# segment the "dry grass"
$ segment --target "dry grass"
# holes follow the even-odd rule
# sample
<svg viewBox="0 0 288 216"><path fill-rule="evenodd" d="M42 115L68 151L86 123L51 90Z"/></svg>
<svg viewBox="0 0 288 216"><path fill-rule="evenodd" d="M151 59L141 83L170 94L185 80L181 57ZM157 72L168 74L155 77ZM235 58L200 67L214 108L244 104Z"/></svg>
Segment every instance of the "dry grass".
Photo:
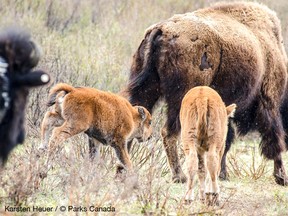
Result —
<svg viewBox="0 0 288 216"><path fill-rule="evenodd" d="M128 176L125 181L115 178L116 158L110 147L102 147L102 157L99 163L91 162L88 156L88 147L86 137L78 136L66 142L57 159L55 159L53 169L49 171L47 177L42 180L39 176L44 166L44 156L39 157L37 148L39 140L35 139L28 139L24 146L20 146L13 152L8 163L1 174L1 183L0 200L3 211L5 205L18 206L35 206L58 207L71 205L77 207L101 206L107 207L112 206L115 210L114 214L119 215L123 214L136 215L142 214L149 215L196 215L200 214L207 215L215 214L222 215L283 215L288 209L288 188L276 185L272 176L273 163L260 157L257 148L253 150L260 139L252 141L246 139L237 141L228 157L229 164L228 168L230 176L230 181L221 183L221 201L219 207L207 208L199 200L187 206L184 202L185 185L171 183L165 156L160 142L155 139L143 144L135 143L132 152L132 160L136 170L135 175ZM288 159L286 154L283 159L288 167ZM87 211L84 215L93 213Z"/></svg>
<svg viewBox="0 0 288 216"><path fill-rule="evenodd" d="M114 215L214 215L285 215L288 211L288 189L277 185L272 177L273 163L260 158L258 148L259 138L253 136L236 142L228 157L229 182L221 182L222 193L220 207L208 208L197 201L187 206L183 201L185 185L172 183L169 169L159 133L164 121L163 117L166 107L161 104L155 112L154 128L155 132L153 139L146 143L135 143L132 150L132 160L135 167L136 176L129 176L125 182L115 179L116 158L111 148L105 147L101 150L102 160L98 163L91 162L88 158L88 145L85 136L79 136L67 141L46 178L42 179L40 175L45 168L43 155L39 156L37 149L39 145L39 126L43 116L49 86L33 90L27 110L27 131L28 135L25 145L19 147L12 153L9 161L1 172L0 183L0 206L2 213L6 205L27 207L36 206L45 207L68 206L81 207L98 206L115 207ZM115 92L120 91L125 85L128 77L131 57L140 43L146 28L152 24L165 19L176 13L183 13L208 5L216 1L194 0L190 1L182 0L138 1L118 0L72 0L54 0L3 0L0 4L0 26L15 24L29 28L37 42L42 46L43 56L39 67L50 73L53 79L51 85L61 81L76 85L85 85ZM263 3L276 10L282 21L284 40L288 42L288 3L284 0L275 1L265 0ZM71 212L75 215L91 215L91 212ZM283 158L288 168L287 153ZM58 208L57 213L62 215Z"/></svg>

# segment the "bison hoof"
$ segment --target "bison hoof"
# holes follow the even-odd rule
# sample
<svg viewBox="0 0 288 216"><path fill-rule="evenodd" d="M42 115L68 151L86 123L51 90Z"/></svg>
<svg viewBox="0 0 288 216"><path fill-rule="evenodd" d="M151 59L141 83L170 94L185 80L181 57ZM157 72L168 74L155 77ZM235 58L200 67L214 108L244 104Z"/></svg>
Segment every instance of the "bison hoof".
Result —
<svg viewBox="0 0 288 216"><path fill-rule="evenodd" d="M205 204L205 198L201 198L200 201L202 204Z"/></svg>
<svg viewBox="0 0 288 216"><path fill-rule="evenodd" d="M43 180L44 179L47 177L47 172L40 172L39 174L39 178Z"/></svg>
<svg viewBox="0 0 288 216"><path fill-rule="evenodd" d="M187 177L183 174L176 174L178 175L175 175L172 177L172 181L175 183L185 183L187 181Z"/></svg>
<svg viewBox="0 0 288 216"><path fill-rule="evenodd" d="M127 171L123 165L119 164L116 166L116 170L115 179L122 181L124 181L127 176Z"/></svg>
<svg viewBox="0 0 288 216"><path fill-rule="evenodd" d="M185 205L189 205L193 203L193 200L189 199L185 199L184 202Z"/></svg>
<svg viewBox="0 0 288 216"><path fill-rule="evenodd" d="M288 186L288 179L287 175L284 174L280 172L278 173L274 173L275 180L277 184L284 186Z"/></svg>
<svg viewBox="0 0 288 216"><path fill-rule="evenodd" d="M206 193L206 204L209 206L219 206L219 193Z"/></svg>
<svg viewBox="0 0 288 216"><path fill-rule="evenodd" d="M229 181L229 179L227 173L228 172L222 172L221 170L219 177L220 180L223 181Z"/></svg>
<svg viewBox="0 0 288 216"><path fill-rule="evenodd" d="M124 166L120 164L117 164L116 169L116 176L118 174L122 174L126 172L126 170Z"/></svg>
<svg viewBox="0 0 288 216"><path fill-rule="evenodd" d="M46 145L42 143L41 143L39 147L38 148L39 151L45 151L49 148L46 147L48 146Z"/></svg>

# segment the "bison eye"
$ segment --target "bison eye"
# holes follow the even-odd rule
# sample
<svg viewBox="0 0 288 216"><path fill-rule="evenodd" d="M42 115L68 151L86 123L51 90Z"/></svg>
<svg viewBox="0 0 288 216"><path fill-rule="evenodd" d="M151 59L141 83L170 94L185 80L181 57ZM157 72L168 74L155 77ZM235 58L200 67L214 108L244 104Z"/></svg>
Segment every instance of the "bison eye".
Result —
<svg viewBox="0 0 288 216"><path fill-rule="evenodd" d="M151 119L150 121L149 119L148 125L150 126L152 123Z"/></svg>

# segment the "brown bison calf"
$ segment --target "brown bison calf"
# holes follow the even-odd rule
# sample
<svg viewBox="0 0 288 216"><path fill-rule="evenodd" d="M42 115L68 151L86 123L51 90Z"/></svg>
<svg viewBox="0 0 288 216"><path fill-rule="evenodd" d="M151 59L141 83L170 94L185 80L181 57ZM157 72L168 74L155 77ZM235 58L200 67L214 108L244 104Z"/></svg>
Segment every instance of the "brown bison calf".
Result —
<svg viewBox="0 0 288 216"><path fill-rule="evenodd" d="M138 106L133 106L124 98L115 94L110 93L91 88L83 87L76 88L64 83L59 83L50 90L48 106L54 105L53 110L46 113L41 126L41 132L42 146L46 147L48 143L49 156L61 142L77 134L84 132L89 136L89 145L93 144L97 146L98 142L107 145L111 145L114 149L120 161L127 170L131 170L132 166L128 152L127 143L135 138L141 141L148 139L151 135L152 131L151 126L151 115L144 107ZM52 130L52 135L49 142L49 134Z"/></svg>
<svg viewBox="0 0 288 216"><path fill-rule="evenodd" d="M225 105L218 93L210 87L200 86L192 89L184 96L180 111L181 135L183 149L185 154L188 180L188 187L185 199L189 201L194 199L193 189L195 176L198 175L200 185L199 194L200 199L204 202L206 192L206 201L208 205L218 204L219 194L219 188L217 180L221 167L221 161L224 151L226 138L228 127L228 117L233 115L236 107L235 103L225 108ZM211 180L210 185L205 185L208 170Z"/></svg>

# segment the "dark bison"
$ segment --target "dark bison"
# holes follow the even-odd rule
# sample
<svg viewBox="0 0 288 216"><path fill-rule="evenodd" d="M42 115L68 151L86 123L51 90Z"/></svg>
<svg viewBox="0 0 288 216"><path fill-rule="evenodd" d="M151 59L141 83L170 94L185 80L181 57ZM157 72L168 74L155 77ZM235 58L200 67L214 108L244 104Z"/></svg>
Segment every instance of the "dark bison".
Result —
<svg viewBox="0 0 288 216"><path fill-rule="evenodd" d="M6 161L9 153L16 145L24 142L24 125L25 105L27 101L27 97L29 92L29 88L45 84L49 82L49 76L45 73L41 71L36 71L32 73L32 68L36 66L40 58L40 54L39 49L36 44L32 41L30 34L22 29L7 29L0 32L0 158L1 164Z"/></svg>
<svg viewBox="0 0 288 216"><path fill-rule="evenodd" d="M277 183L283 185L287 185L287 178L281 155L288 145L288 139L285 140L285 133L288 129L288 96L286 92L287 72L287 58L284 48L280 22L275 13L262 4L243 2L241 3L222 3L190 13L175 16L152 26L147 30L146 34L133 58L129 83L127 90L132 104L146 106L150 112L159 99L164 99L168 106L167 113L167 121L162 131L163 142L174 181L185 181L185 177L180 166L176 146L180 130L179 119L179 112L182 98L188 90L196 86L203 85L210 86L218 92L226 104L236 103L238 108L233 119L241 136L251 131L259 131L262 138L260 145L261 152L266 158L274 160L274 176ZM226 155L235 136L235 132L230 123L227 136L226 147L221 166L221 177L226 178L226 167L225 163Z"/></svg>

